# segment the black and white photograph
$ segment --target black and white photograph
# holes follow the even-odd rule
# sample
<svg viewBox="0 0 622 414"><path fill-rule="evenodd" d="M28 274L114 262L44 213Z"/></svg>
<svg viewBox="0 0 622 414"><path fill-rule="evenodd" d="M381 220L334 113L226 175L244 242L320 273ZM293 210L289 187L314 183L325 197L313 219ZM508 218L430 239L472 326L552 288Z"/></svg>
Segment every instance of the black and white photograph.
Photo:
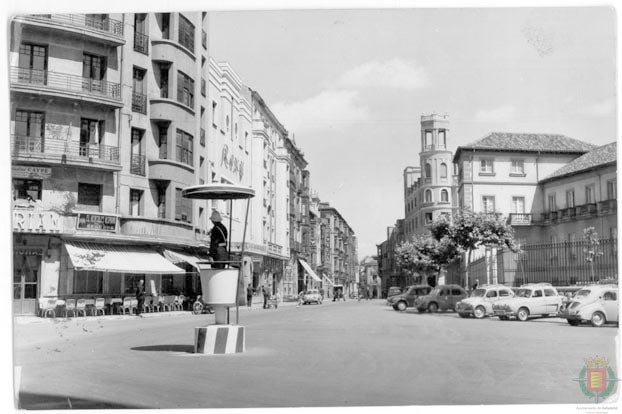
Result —
<svg viewBox="0 0 622 414"><path fill-rule="evenodd" d="M194 409L233 412L520 412L617 413L622 375L619 347L617 172L619 11L613 3L475 4L415 2L198 2L11 2L5 13L4 131L3 188L9 201L3 243L6 296L5 405L8 411L88 410L121 412Z"/></svg>

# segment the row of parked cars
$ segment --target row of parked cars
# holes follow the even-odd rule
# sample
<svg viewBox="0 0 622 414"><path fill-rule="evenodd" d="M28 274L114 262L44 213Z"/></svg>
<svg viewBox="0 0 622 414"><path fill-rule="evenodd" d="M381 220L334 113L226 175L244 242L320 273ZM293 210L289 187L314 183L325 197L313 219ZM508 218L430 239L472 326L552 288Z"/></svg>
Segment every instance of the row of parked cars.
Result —
<svg viewBox="0 0 622 414"><path fill-rule="evenodd" d="M403 292L388 298L388 304L398 311L403 311L409 308L415 308L420 312L436 312L440 310L454 310L461 318L472 317L480 319L489 316L497 317L501 320L517 319L523 322L533 317L542 317L553 316L565 318L570 325L576 326L583 322L590 322L593 326L600 327L607 323L619 324L618 287L612 284L591 285L580 288L573 296L569 297L559 293L551 284L545 283L525 284L516 290L502 285L485 285L473 290L470 295L459 285L441 285L433 288L429 286L421 285L410 286Z"/></svg>

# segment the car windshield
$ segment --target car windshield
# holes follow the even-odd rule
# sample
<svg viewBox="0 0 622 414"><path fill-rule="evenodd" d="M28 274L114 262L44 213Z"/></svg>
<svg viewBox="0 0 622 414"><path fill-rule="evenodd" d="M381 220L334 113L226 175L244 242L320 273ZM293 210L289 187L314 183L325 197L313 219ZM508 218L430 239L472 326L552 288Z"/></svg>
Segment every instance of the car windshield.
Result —
<svg viewBox="0 0 622 414"><path fill-rule="evenodd" d="M519 289L516 294L517 297L522 297L527 298L531 297L532 292L531 289Z"/></svg>
<svg viewBox="0 0 622 414"><path fill-rule="evenodd" d="M575 295L575 297L586 297L590 295L591 291L592 290L586 289L580 289Z"/></svg>
<svg viewBox="0 0 622 414"><path fill-rule="evenodd" d="M471 297L482 297L485 295L486 291L485 289L477 289L472 292Z"/></svg>
<svg viewBox="0 0 622 414"><path fill-rule="evenodd" d="M429 294L434 295L440 295L441 291L441 289L440 288L436 288Z"/></svg>

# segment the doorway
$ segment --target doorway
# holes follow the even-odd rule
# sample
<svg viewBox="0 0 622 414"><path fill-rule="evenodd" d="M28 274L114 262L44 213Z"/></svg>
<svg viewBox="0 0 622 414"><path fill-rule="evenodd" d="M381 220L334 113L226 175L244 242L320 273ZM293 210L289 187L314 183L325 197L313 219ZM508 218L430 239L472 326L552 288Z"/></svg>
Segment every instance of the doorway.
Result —
<svg viewBox="0 0 622 414"><path fill-rule="evenodd" d="M13 284L14 292L13 311L15 315L36 314L36 305L38 289L38 284L41 266L41 262L42 252L37 250L29 251L15 252L13 258L13 269L14 277Z"/></svg>

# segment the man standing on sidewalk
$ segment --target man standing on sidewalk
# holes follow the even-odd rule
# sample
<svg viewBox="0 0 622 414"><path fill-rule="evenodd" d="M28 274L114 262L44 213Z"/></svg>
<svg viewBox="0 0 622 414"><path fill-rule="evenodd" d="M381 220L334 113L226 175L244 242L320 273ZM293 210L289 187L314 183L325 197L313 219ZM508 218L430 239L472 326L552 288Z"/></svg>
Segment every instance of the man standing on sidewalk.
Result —
<svg viewBox="0 0 622 414"><path fill-rule="evenodd" d="M247 306L250 311L252 303L253 295L254 291L251 284L249 283L247 288L247 292L246 296L247 300Z"/></svg>
<svg viewBox="0 0 622 414"><path fill-rule="evenodd" d="M140 279L136 291L137 305L136 312L137 316L142 316L141 314L144 304L145 293L144 284L144 279Z"/></svg>
<svg viewBox="0 0 622 414"><path fill-rule="evenodd" d="M271 296L269 287L262 287L263 299L263 309L267 309L268 307L268 300L270 299L270 295Z"/></svg>

